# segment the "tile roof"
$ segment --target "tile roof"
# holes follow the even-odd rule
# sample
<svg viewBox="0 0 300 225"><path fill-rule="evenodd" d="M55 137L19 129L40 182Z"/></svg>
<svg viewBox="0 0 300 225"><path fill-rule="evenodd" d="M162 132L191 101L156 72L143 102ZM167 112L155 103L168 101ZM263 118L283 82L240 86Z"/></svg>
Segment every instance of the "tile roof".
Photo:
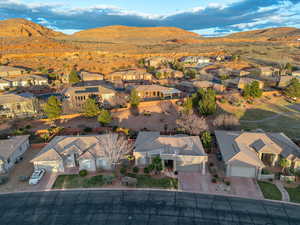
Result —
<svg viewBox="0 0 300 225"><path fill-rule="evenodd" d="M27 140L29 139L29 135L24 135L20 136L14 136L7 139L0 140L0 157L7 159L11 156L11 154L17 150L20 146L22 144Z"/></svg>

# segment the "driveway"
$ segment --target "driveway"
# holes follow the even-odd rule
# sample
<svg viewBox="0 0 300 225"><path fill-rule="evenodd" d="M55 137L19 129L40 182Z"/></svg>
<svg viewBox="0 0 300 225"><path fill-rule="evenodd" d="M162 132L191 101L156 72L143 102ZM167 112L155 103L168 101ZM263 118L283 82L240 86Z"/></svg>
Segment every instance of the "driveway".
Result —
<svg viewBox="0 0 300 225"><path fill-rule="evenodd" d="M212 183L212 176L207 172L206 176L198 172L179 172L178 177L180 185L180 189L184 191L194 192L199 193L220 194L225 195L236 195L242 197L259 199L263 199L263 196L257 184L253 179L243 178L226 178L227 181L228 179L231 183L229 186L220 181L216 183Z"/></svg>

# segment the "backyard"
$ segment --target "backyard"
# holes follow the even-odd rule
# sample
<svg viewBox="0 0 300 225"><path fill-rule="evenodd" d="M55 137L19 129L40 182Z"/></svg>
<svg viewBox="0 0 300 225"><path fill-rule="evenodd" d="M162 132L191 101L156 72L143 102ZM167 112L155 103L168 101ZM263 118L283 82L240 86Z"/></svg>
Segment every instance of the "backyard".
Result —
<svg viewBox="0 0 300 225"><path fill-rule="evenodd" d="M282 197L281 193L276 186L276 185L269 182L261 181L257 181L258 184L264 196L264 198L274 200L282 200Z"/></svg>

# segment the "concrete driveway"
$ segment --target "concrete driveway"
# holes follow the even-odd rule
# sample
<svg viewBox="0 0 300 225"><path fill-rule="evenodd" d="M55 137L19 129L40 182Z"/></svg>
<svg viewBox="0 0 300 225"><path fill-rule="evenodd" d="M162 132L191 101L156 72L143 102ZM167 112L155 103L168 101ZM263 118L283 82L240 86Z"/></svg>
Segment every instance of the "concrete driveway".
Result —
<svg viewBox="0 0 300 225"><path fill-rule="evenodd" d="M233 190L234 188L234 193L239 196L253 198L259 199L263 199L264 198L262 193L258 185L254 179L249 178L231 177L230 179Z"/></svg>

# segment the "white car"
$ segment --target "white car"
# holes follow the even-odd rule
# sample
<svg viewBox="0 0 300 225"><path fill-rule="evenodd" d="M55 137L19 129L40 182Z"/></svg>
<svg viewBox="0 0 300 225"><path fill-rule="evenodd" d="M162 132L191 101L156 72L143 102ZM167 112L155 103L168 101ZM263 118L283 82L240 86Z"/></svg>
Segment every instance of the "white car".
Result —
<svg viewBox="0 0 300 225"><path fill-rule="evenodd" d="M38 184L38 183L42 178L46 172L46 170L44 169L36 169L31 176L29 182L29 184L34 184L32 185Z"/></svg>

